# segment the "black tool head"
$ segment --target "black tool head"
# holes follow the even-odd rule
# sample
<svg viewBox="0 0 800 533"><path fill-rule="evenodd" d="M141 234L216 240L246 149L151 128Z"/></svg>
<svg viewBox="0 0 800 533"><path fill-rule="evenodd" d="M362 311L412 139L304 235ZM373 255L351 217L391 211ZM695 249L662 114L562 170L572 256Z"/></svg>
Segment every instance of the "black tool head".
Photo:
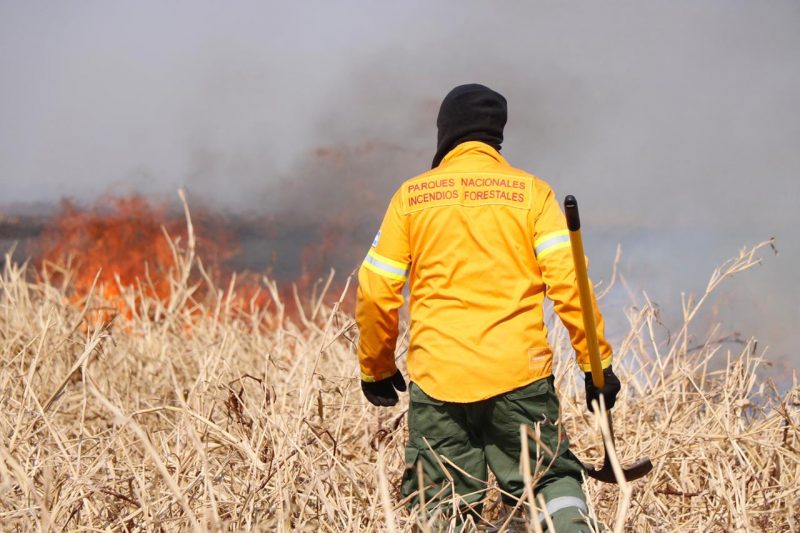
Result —
<svg viewBox="0 0 800 533"><path fill-rule="evenodd" d="M646 457L639 460L629 467L623 469L623 474L626 481L632 481L640 478L652 471L653 465L649 458ZM607 454L603 466L599 469L595 469L586 467L588 476L599 481L607 483L618 483L618 482Z"/></svg>

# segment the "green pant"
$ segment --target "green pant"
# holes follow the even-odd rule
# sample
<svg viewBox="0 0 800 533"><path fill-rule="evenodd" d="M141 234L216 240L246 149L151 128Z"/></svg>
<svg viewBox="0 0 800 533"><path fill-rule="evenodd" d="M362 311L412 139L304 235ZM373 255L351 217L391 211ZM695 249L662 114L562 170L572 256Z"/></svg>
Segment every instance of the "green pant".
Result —
<svg viewBox="0 0 800 533"><path fill-rule="evenodd" d="M559 402L554 389L553 378L549 377L501 395L474 403L454 403L438 401L428 396L413 382L410 387L410 404L408 416L409 438L406 449L406 469L403 476L402 490L404 497L412 496L409 506L419 505L419 488L424 485L427 512L447 512L455 505L479 516L487 485L487 463L497 479L505 504L516 505L518 499L524 497L524 481L520 465L521 450L520 425L539 426L540 440L552 453L540 448L533 439L528 439L531 472L534 477L534 493L543 495L557 533L590 531L580 512L586 513L585 497L581 487L583 466L569 449L569 441L559 421ZM422 485L417 477L419 463L422 471Z"/></svg>

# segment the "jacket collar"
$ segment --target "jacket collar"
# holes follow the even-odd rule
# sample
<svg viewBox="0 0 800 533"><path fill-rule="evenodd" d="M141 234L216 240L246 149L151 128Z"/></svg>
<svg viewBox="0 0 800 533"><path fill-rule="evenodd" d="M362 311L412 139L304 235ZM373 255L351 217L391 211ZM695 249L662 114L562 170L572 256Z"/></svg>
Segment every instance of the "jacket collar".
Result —
<svg viewBox="0 0 800 533"><path fill-rule="evenodd" d="M499 152L489 145L479 141L468 141L458 145L453 149L444 157L440 166L444 165L464 156L475 156L483 158L489 158L493 159L502 165L508 165L507 161L501 156Z"/></svg>

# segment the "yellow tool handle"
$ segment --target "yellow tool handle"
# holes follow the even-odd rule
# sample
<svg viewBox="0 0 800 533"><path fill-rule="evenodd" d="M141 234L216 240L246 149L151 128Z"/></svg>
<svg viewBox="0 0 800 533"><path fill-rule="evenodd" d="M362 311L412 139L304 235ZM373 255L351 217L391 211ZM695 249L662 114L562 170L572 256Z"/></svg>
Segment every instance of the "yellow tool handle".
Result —
<svg viewBox="0 0 800 533"><path fill-rule="evenodd" d="M581 308L591 367L592 381L597 388L603 388L605 383L599 349L593 304L586 265L585 257L580 229L580 221L577 202L574 196L568 195L564 202L575 272L578 286Z"/></svg>

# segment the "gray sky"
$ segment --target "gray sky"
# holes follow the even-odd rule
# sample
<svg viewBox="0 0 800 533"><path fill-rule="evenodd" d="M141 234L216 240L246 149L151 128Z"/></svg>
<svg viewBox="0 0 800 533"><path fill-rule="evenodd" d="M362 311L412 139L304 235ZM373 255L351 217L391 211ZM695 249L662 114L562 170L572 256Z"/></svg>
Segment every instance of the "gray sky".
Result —
<svg viewBox="0 0 800 533"><path fill-rule="evenodd" d="M800 222L800 2L719 0L654 2L186 2L0 2L0 203L55 201L64 195L88 201L105 192L167 194L184 184L192 195L225 209L263 210L286 204L285 182L309 183L291 198L309 211L355 209L349 190L353 183L365 183L380 211L398 182L426 169L434 151L436 107L444 94L455 84L478 81L507 96L510 115L503 152L510 161L550 181L559 196L572 192L581 202L595 278L607 277L616 242L622 242L624 274L636 289L645 289L668 311L679 311L679 291L703 288L711 268L743 246L775 235L780 253L755 272L736 279L719 305L728 328L759 336L777 357L798 353L800 310L797 269L800 241L793 232ZM338 166L314 150L325 146L344 149L349 162ZM624 326L620 311L609 323Z"/></svg>

